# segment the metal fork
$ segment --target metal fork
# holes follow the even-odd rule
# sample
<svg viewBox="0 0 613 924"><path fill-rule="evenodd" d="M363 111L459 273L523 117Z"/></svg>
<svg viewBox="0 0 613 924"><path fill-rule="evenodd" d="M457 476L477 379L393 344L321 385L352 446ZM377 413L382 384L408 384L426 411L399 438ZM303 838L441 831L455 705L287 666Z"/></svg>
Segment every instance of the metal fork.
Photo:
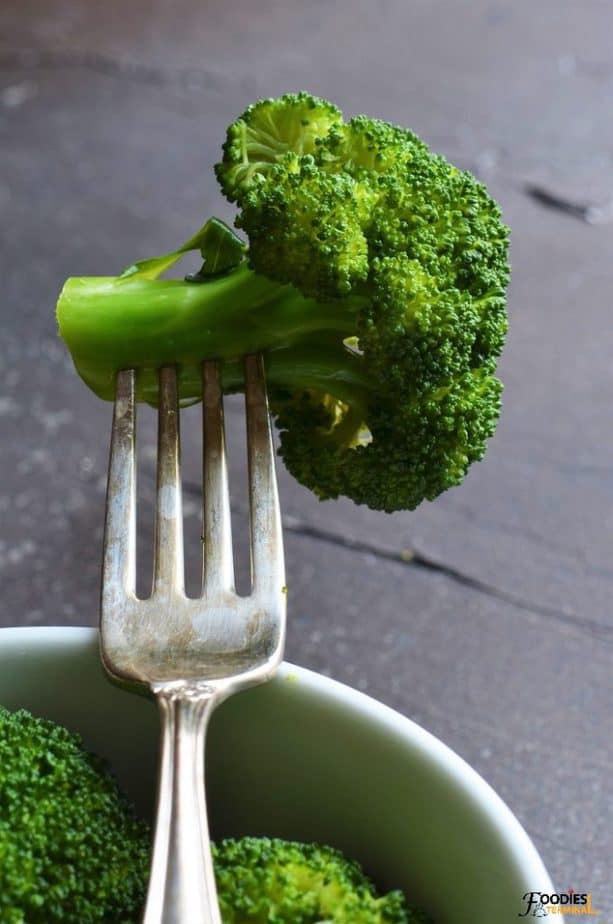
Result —
<svg viewBox="0 0 613 924"><path fill-rule="evenodd" d="M203 363L203 470L204 518L202 596L187 599L184 589L180 471L179 413L176 368L166 366L159 371L158 449L153 588L149 599L137 599L135 581L135 370L120 371L117 376L108 479L101 604L101 650L104 666L116 678L146 685L158 700L161 719L161 741L158 799L151 873L143 924L221 924L208 831L204 784L204 741L207 722L215 707L233 693L271 678L282 657L285 633L285 585L281 525L262 357L250 356L245 358L245 387L249 483L252 592L246 597L235 592L220 369L216 360Z"/></svg>

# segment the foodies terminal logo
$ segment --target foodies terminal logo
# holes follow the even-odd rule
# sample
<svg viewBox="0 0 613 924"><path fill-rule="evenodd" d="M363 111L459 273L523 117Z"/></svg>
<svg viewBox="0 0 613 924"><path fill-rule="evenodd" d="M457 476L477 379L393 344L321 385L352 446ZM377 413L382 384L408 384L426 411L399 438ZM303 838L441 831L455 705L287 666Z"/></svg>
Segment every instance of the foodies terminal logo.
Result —
<svg viewBox="0 0 613 924"><path fill-rule="evenodd" d="M517 913L519 917L545 918L551 915L599 915L600 911L596 910L592 905L592 898L591 893L576 891L570 888L567 892L555 893L546 893L538 891L526 892L522 898L523 910Z"/></svg>

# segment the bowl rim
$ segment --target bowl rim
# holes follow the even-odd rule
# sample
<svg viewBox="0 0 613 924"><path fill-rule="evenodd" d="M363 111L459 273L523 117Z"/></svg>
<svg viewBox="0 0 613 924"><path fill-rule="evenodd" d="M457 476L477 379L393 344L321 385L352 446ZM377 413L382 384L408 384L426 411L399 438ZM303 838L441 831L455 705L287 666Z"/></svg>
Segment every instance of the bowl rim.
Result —
<svg viewBox="0 0 613 924"><path fill-rule="evenodd" d="M271 684L294 679L291 690L323 702L333 702L380 733L384 731L406 750L430 766L465 796L474 810L481 814L483 821L504 845L509 861L513 863L516 873L527 881L537 882L541 891L553 891L554 887L534 844L521 824L503 800L475 769L447 745L411 719L367 694L313 670L283 661ZM40 648L46 650L56 648L76 655L98 647L98 629L93 627L53 625L55 626L0 627L0 657L9 650Z"/></svg>

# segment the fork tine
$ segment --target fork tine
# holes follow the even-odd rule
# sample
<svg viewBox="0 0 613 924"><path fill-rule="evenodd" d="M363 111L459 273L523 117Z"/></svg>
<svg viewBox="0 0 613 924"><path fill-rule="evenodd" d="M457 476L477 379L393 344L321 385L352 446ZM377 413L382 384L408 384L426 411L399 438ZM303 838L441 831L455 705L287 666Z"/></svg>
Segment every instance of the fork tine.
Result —
<svg viewBox="0 0 613 924"><path fill-rule="evenodd" d="M203 362L203 487L204 501L203 510L204 532L203 565L203 585L205 595L215 590L234 590L234 576L231 523L225 441L223 406L220 365L216 360Z"/></svg>
<svg viewBox="0 0 613 924"><path fill-rule="evenodd" d="M183 535L180 469L179 411L176 367L167 366L160 369L159 374L158 448L154 559L153 595L165 595L183 591L184 584L183 561Z"/></svg>
<svg viewBox="0 0 613 924"><path fill-rule="evenodd" d="M266 389L263 358L260 354L245 357L245 388L250 505L252 585L254 593L268 593L276 596L283 591L285 580L281 521L274 462L274 452Z"/></svg>
<svg viewBox="0 0 613 924"><path fill-rule="evenodd" d="M103 612L112 604L135 592L136 513L135 515L135 370L121 370L117 375L109 463L103 555Z"/></svg>

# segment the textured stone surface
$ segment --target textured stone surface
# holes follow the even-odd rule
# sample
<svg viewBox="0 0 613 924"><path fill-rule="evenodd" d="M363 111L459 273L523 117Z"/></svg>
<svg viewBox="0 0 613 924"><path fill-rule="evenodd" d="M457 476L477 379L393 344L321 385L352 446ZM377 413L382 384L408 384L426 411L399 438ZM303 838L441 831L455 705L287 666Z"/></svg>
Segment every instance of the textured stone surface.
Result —
<svg viewBox="0 0 613 924"><path fill-rule="evenodd" d="M612 228L606 208L613 180L611 6L598 0L575 4L380 0L321 2L227 0L224 4L146 2L91 4L74 0L24 0L0 6L0 224L3 291L0 414L2 469L0 508L1 625L95 624L109 411L80 384L54 331L53 304L65 276L114 273L130 260L165 251L212 212L229 217L210 171L227 121L256 96L303 88L331 97L349 113L364 111L410 125L450 159L479 173L499 199L514 233L511 330L500 372L506 384L504 414L486 460L474 468L463 486L412 514L385 517L342 503L321 505L281 472L291 599L288 657L346 681L411 715L462 754L505 798L532 835L560 889L592 890L597 908L613 914L611 780L613 439L611 427L613 328L610 322ZM192 583L198 572L198 412L190 409L184 420L188 570ZM245 532L240 405L233 401L228 412L238 530ZM143 412L140 496L145 511L153 489L152 414ZM530 193L530 183L578 206L573 213L547 207ZM145 512L140 523L142 570L147 571L151 524ZM596 207L594 225L582 220L583 205ZM411 564L401 561L403 549L415 553ZM245 544L238 549L244 575Z"/></svg>

